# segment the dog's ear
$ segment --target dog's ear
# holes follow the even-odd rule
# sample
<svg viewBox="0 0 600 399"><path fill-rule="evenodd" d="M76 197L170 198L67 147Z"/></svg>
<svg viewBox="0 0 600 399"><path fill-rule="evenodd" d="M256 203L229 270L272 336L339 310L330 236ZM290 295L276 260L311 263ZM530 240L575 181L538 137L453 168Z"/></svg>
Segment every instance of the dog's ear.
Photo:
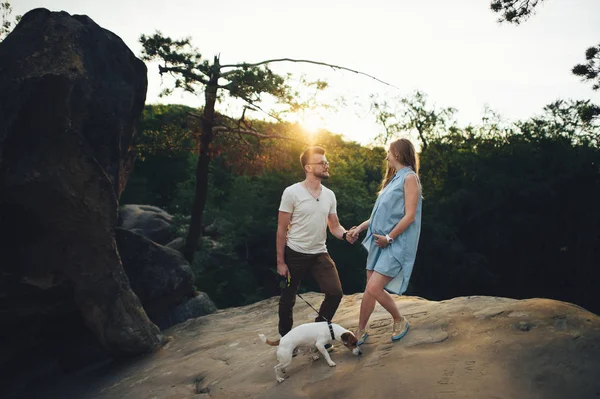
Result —
<svg viewBox="0 0 600 399"><path fill-rule="evenodd" d="M355 345L358 341L353 333L349 332L346 332L341 335L342 342L347 346L348 345Z"/></svg>
<svg viewBox="0 0 600 399"><path fill-rule="evenodd" d="M344 345L347 345L349 341L351 336L353 336L352 333L348 332L346 332L341 335L341 338Z"/></svg>

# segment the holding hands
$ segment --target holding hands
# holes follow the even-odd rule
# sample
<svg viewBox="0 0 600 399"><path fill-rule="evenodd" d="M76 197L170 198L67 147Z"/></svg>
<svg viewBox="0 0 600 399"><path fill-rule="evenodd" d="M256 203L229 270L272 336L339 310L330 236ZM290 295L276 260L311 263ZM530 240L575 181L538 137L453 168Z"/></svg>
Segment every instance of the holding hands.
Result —
<svg viewBox="0 0 600 399"><path fill-rule="evenodd" d="M354 244L356 241L358 237L359 236L353 233L353 229L355 229L355 225L354 227L347 231L346 230L345 236L345 240L351 244Z"/></svg>
<svg viewBox="0 0 600 399"><path fill-rule="evenodd" d="M358 226L354 226L349 230L347 231L346 235L346 239L349 243L354 244L359 237L360 233L368 228L370 221L368 220ZM384 248L388 246L393 241L388 239L385 235L373 234L374 240L376 245L380 248Z"/></svg>
<svg viewBox="0 0 600 399"><path fill-rule="evenodd" d="M346 239L349 243L354 244L357 240L361 231L359 227L355 226L354 226L349 230L348 230L346 235Z"/></svg>

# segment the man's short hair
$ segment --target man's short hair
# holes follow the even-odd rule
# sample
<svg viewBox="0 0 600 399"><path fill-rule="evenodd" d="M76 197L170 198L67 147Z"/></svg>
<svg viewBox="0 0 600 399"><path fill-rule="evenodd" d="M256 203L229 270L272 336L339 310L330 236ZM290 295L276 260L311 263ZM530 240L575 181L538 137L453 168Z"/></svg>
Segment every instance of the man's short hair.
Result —
<svg viewBox="0 0 600 399"><path fill-rule="evenodd" d="M312 146L310 147L309 147L301 154L300 159L301 165L303 169L307 163L308 164L313 154L325 155L325 149L321 147L317 146Z"/></svg>

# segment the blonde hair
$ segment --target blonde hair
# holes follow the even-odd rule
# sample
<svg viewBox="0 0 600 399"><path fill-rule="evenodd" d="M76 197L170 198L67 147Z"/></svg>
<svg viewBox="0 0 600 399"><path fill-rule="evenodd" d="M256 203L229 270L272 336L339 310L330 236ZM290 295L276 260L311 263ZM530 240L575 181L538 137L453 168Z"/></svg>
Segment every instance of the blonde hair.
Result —
<svg viewBox="0 0 600 399"><path fill-rule="evenodd" d="M402 138L390 143L390 150L397 161L406 166L410 166L417 176L419 171L419 161L418 156L412 143L407 139ZM388 166L385 176L382 181L381 187L379 193L387 186L397 171L394 167Z"/></svg>

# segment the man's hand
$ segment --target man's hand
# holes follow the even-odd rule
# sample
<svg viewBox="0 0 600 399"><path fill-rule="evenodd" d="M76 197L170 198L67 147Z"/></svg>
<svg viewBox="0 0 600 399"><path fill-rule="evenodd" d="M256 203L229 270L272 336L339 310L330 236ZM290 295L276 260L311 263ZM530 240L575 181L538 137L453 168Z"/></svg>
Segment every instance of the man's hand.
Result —
<svg viewBox="0 0 600 399"><path fill-rule="evenodd" d="M291 278L291 275L288 268L287 264L283 263L278 263L277 266L277 272L280 276L288 278Z"/></svg>
<svg viewBox="0 0 600 399"><path fill-rule="evenodd" d="M346 232L346 241L350 243L350 244L354 244L358 238L358 234L355 234L356 225L355 227L354 225L351 229Z"/></svg>
<svg viewBox="0 0 600 399"><path fill-rule="evenodd" d="M350 230L347 231L347 233L346 237L348 242L352 244L354 244L357 240L359 237L359 232L357 226L353 226Z"/></svg>

